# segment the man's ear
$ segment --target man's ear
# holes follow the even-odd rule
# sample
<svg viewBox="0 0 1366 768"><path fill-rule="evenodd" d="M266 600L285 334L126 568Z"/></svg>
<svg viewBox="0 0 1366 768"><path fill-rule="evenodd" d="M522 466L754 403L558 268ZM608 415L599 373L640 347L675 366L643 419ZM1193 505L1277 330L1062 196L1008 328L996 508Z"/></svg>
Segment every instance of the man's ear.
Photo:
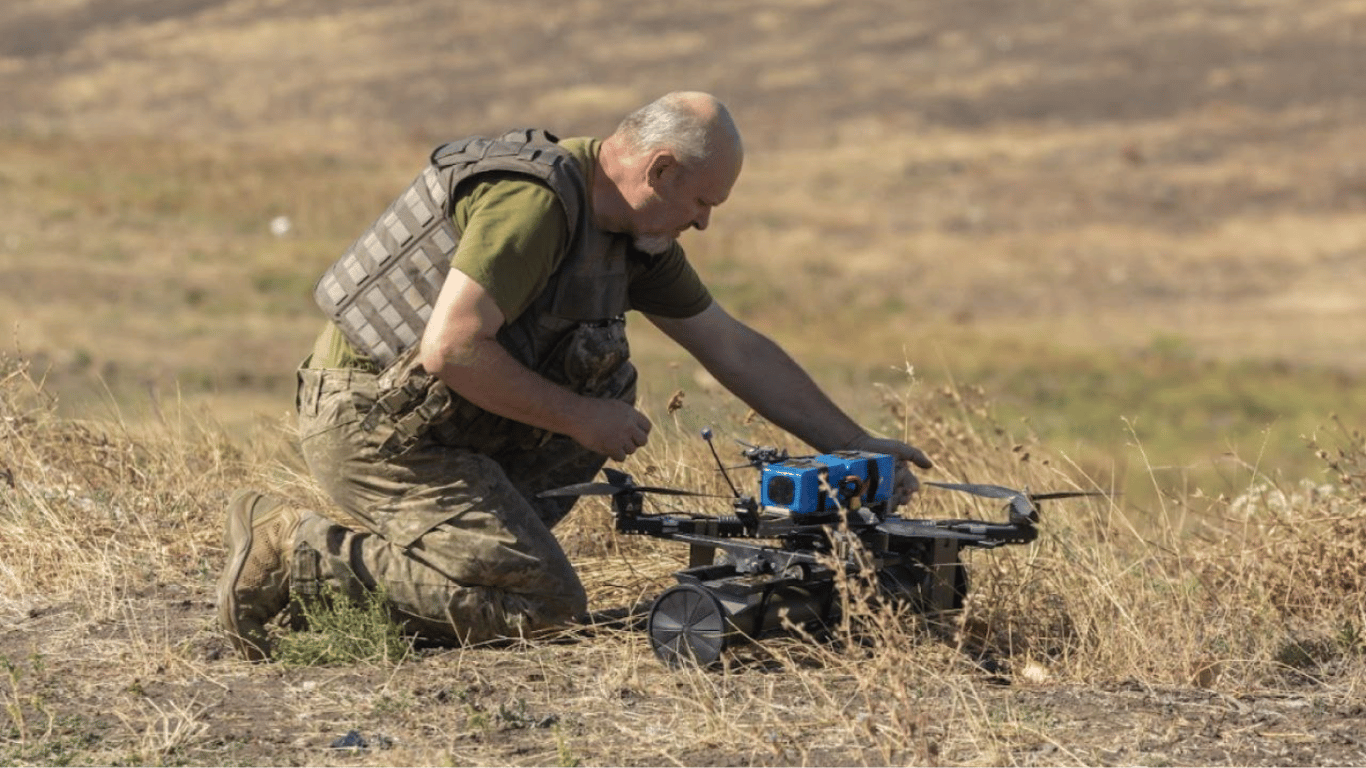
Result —
<svg viewBox="0 0 1366 768"><path fill-rule="evenodd" d="M666 150L662 150L653 156L647 168L647 182L651 188L658 188L665 180L678 172L680 165L672 153Z"/></svg>

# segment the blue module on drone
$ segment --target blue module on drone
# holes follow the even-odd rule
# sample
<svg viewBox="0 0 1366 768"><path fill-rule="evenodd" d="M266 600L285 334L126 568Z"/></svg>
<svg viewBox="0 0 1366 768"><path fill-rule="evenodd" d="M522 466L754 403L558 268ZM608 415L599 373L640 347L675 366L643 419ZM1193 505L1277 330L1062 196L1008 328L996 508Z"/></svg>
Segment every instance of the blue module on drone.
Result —
<svg viewBox="0 0 1366 768"><path fill-rule="evenodd" d="M760 503L765 507L788 510L795 516L827 515L852 506L871 505L886 501L890 498L894 477L894 458L889 455L858 451L837 451L833 453L806 457L796 457L765 465L762 470Z"/></svg>

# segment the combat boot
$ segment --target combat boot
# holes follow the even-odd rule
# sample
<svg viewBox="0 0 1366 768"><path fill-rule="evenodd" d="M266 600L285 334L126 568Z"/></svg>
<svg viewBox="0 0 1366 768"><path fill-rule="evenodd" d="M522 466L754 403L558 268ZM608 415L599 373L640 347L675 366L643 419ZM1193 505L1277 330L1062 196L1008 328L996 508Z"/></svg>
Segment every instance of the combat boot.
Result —
<svg viewBox="0 0 1366 768"><path fill-rule="evenodd" d="M282 500L253 491L242 491L237 494L229 505L225 537L228 554L227 563L218 583L218 607L220 623L236 649L247 659L257 661L269 658L271 650L265 625L288 605L290 596L290 560L293 555L295 534L302 519L302 513Z"/></svg>

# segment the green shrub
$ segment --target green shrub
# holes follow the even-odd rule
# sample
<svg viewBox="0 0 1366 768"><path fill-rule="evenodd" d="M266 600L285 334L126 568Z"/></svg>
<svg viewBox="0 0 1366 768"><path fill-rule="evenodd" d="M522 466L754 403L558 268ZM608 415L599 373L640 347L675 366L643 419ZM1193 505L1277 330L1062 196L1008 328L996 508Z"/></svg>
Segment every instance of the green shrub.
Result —
<svg viewBox="0 0 1366 768"><path fill-rule="evenodd" d="M411 652L411 645L403 636L400 626L390 616L385 595L382 589L369 592L361 602L353 601L329 585L321 598L303 600L300 606L306 629L284 634L276 644L275 656L285 666L316 666L360 663L397 664Z"/></svg>

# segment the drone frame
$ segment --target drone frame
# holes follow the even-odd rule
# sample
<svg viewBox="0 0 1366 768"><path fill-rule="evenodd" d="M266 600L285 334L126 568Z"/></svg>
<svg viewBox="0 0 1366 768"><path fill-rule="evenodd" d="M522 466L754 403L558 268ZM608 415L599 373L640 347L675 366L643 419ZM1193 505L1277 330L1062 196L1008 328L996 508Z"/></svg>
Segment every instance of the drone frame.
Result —
<svg viewBox="0 0 1366 768"><path fill-rule="evenodd" d="M1096 492L1070 491L1035 494L990 484L927 482L928 486L1006 501L1007 521L994 523L973 519L915 519L893 514L887 501L867 502L860 487L845 486L846 504L822 514L798 516L760 506L753 495L741 494L727 474L725 479L735 493L731 514L645 514L644 498L651 494L717 498L715 494L639 485L625 472L605 468L606 483L587 483L549 491L542 495L610 495L616 532L682 542L689 547L688 565L674 574L678 584L658 595L650 610L646 628L655 654L669 666L711 666L735 643L755 640L790 626L812 627L833 622L842 611L836 572L874 575L881 594L928 615L961 609L968 590L968 576L960 555L963 549L1029 544L1038 538L1038 501L1100 494ZM744 455L755 468L788 460L786 451L747 445ZM853 475L838 482L859 482ZM709 430L702 434L711 445Z"/></svg>

